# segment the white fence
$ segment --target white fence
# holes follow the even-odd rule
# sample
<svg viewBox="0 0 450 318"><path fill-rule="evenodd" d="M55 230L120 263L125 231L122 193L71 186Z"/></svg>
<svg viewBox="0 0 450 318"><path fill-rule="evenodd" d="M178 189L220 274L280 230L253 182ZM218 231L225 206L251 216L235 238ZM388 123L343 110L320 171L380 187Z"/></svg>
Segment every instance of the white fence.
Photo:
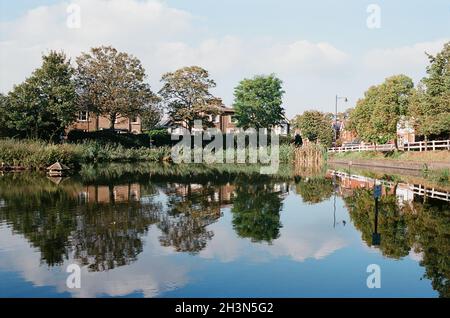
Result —
<svg viewBox="0 0 450 318"><path fill-rule="evenodd" d="M450 150L450 140L442 140L440 141L431 141L423 142L425 141L417 142L407 143L403 145L400 145L399 149L401 150L408 151L417 151L438 150Z"/></svg>
<svg viewBox="0 0 450 318"><path fill-rule="evenodd" d="M329 148L328 152L334 152L338 153L345 152L351 152L372 151L391 151L395 149L395 145L391 144L386 144L382 145L359 145L351 146L339 147L335 147Z"/></svg>
<svg viewBox="0 0 450 318"><path fill-rule="evenodd" d="M404 151L417 151L446 150L450 150L450 140L442 140L440 141L433 141L423 142L425 141L418 142L406 143L398 146L399 150ZM350 152L373 151L379 151L383 152L387 151L391 151L395 149L395 144L385 144L383 145L360 145L341 147L333 147L328 149L328 151L333 153Z"/></svg>

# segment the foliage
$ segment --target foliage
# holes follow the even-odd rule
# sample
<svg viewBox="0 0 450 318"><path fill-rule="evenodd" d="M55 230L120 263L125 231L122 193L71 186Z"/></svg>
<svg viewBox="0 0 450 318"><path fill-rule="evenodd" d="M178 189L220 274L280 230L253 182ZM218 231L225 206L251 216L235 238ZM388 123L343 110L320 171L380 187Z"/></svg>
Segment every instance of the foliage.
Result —
<svg viewBox="0 0 450 318"><path fill-rule="evenodd" d="M167 130L168 129L155 129L147 132L147 133L150 138L151 144L157 147L169 145L171 145L175 142L177 141L171 141L171 136Z"/></svg>
<svg viewBox="0 0 450 318"><path fill-rule="evenodd" d="M75 86L72 78L74 71L64 53L59 53L52 50L49 54L42 57L43 61L42 66L34 71L31 76L22 83L16 86L9 92L7 102L7 111L3 113L2 117L8 127L32 138L40 138L48 140L57 139L67 126L75 120L76 112L75 97L76 99Z"/></svg>
<svg viewBox="0 0 450 318"><path fill-rule="evenodd" d="M273 185L254 184L238 184L236 188L236 197L232 208L233 218L233 227L238 235L242 237L249 238L254 242L260 242L264 241L270 243L279 237L279 232L282 225L280 221L280 212L282 208L282 200L279 193L273 190Z"/></svg>
<svg viewBox="0 0 450 318"><path fill-rule="evenodd" d="M316 204L321 202L330 198L334 192L334 188L332 180L324 178L316 177L311 178L307 178L299 180L296 184L296 191L302 198L305 203Z"/></svg>
<svg viewBox="0 0 450 318"><path fill-rule="evenodd" d="M412 119L417 133L426 137L435 136L446 134L445 138L450 138L450 41L444 45L444 49L435 56L428 55L430 64L427 68L427 77L422 78L421 85L415 94L409 110L409 115Z"/></svg>
<svg viewBox="0 0 450 318"><path fill-rule="evenodd" d="M116 119L123 117L128 117L137 116L147 112L155 111L155 105L158 101L157 97L152 93L149 84L145 83L146 74L140 60L133 56L123 52L118 52L115 48L102 46L96 48L92 48L90 53L83 53L77 59L76 81L79 98L80 107L98 114L107 114L110 121L110 128L114 129Z"/></svg>
<svg viewBox="0 0 450 318"><path fill-rule="evenodd" d="M163 109L157 105L153 106L155 107L150 108L148 107L142 111L140 115L141 125L143 131L147 131L155 129L158 125L163 117Z"/></svg>
<svg viewBox="0 0 450 318"><path fill-rule="evenodd" d="M234 91L234 108L236 113L234 117L237 122L237 127L250 128L265 128L269 129L281 123L284 118L284 110L282 107L282 99L284 92L282 89L282 81L272 74L268 76L256 76L251 79L245 79L241 81Z"/></svg>
<svg viewBox="0 0 450 318"><path fill-rule="evenodd" d="M413 88L414 84L410 78L404 75L396 75L388 78L380 85L371 87L366 91L363 99L358 100L357 105L350 115L350 128L355 130L360 138L367 142L379 143L383 144L391 140L397 141L397 124L402 116L406 114L414 91Z"/></svg>
<svg viewBox="0 0 450 318"><path fill-rule="evenodd" d="M210 89L215 87L216 83L209 77L209 72L199 66L192 66L179 69L174 72L170 72L163 75L161 81L164 84L159 93L162 97L164 105L166 106L173 121L177 123L182 123L191 131L195 120L201 120L204 127L214 127L214 119L221 111L222 101L211 94Z"/></svg>
<svg viewBox="0 0 450 318"><path fill-rule="evenodd" d="M410 248L406 221L402 215L397 204L397 199L395 195L388 195L381 198L379 205L378 231L381 237L380 249L384 255L393 258L398 259L409 254ZM361 231L363 240L370 246L372 245L372 236L375 226L375 205L372 192L365 189L356 189L352 195L344 199L349 210L350 216L356 228Z"/></svg>
<svg viewBox="0 0 450 318"><path fill-rule="evenodd" d="M146 134L119 133L109 130L103 130L90 132L86 132L79 130L71 130L67 136L67 141L74 143L82 143L86 141L94 141L102 144L119 144L126 148L130 148L149 147L150 143L150 137Z"/></svg>
<svg viewBox="0 0 450 318"><path fill-rule="evenodd" d="M21 166L30 169L43 169L57 161L73 167L76 167L83 163L104 162L122 162L145 161L161 161L170 156L170 149L164 147L152 149L148 148L125 148L121 145L100 143L91 141L80 144L52 144L41 141L6 139L0 141L0 161L6 165L15 166Z"/></svg>
<svg viewBox="0 0 450 318"><path fill-rule="evenodd" d="M317 141L326 146L330 146L332 142L333 138L333 133L331 119L325 114L319 111L310 110L312 111L306 111L301 115L296 117L293 121L293 126L299 129L303 138L307 138L310 142L317 142Z"/></svg>

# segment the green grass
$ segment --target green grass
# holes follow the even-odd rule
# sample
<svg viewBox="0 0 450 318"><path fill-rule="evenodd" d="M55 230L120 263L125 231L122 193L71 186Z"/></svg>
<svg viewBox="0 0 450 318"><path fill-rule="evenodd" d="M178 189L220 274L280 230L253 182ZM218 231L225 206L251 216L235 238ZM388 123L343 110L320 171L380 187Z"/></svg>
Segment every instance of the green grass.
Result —
<svg viewBox="0 0 450 318"><path fill-rule="evenodd" d="M334 153L329 153L329 157L333 159L362 160L374 159L381 160L397 160L402 161L421 162L425 162L425 163L433 161L440 162L450 162L450 151L442 150L438 151L429 151L417 152L419 151L411 152L396 151L386 152L382 152L368 151L356 152Z"/></svg>
<svg viewBox="0 0 450 318"><path fill-rule="evenodd" d="M147 148L127 148L118 144L111 144L92 141L88 141L78 144L54 144L36 140L1 139L0 142L0 163L9 166L18 166L30 169L42 169L58 161L74 168L86 163L135 162L160 162L168 159L171 155L171 150L169 147ZM280 163L292 163L294 154L294 145L284 144L279 147Z"/></svg>
<svg viewBox="0 0 450 318"><path fill-rule="evenodd" d="M102 144L91 141L80 144L54 144L41 141L28 140L4 139L0 141L0 163L10 166L20 166L29 169L42 169L58 161L72 167L77 167L84 163L109 162L161 161L166 157L170 155L170 149L165 147L152 149L148 148L126 148L120 145L110 144Z"/></svg>

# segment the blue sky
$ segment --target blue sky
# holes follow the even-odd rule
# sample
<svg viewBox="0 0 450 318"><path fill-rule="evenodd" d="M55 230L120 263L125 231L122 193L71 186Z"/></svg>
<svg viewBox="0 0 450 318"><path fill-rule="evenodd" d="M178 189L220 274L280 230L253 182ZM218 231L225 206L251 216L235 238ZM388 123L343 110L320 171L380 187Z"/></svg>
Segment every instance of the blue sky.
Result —
<svg viewBox="0 0 450 318"><path fill-rule="evenodd" d="M378 83L386 77L400 72L410 76L417 82L424 74L427 60L424 51L435 53L450 36L450 2L442 0L420 1L350 1L242 0L213 1L209 0L111 0L114 4L108 4L103 0L73 0L81 6L81 30L63 30L68 1L46 0L9 1L0 0L0 42L2 71L0 90L6 92L39 65L40 54L50 49L63 49L72 57L93 45L112 44L139 57L149 73L149 80L156 91L159 87L160 74L186 64L199 64L210 70L218 85L215 93L224 99L226 104L231 104L233 88L240 79L258 74L275 73L285 82L285 105L289 117L304 110L312 108L329 111L333 109L334 94L339 93L349 97L351 107L370 85ZM368 4L376 4L380 7L381 28L369 29L366 24ZM39 7L47 7L41 13L30 15L30 10ZM36 36L32 36L36 30L41 32ZM132 10L135 5L143 9ZM23 64L18 58L27 59Z"/></svg>

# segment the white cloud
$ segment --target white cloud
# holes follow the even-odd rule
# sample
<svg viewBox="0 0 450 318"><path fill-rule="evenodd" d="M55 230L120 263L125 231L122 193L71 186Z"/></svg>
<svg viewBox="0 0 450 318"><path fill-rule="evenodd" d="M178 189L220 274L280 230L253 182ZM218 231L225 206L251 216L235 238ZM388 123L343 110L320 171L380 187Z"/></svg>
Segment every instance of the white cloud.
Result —
<svg viewBox="0 0 450 318"><path fill-rule="evenodd" d="M289 117L306 109L313 108L330 111L334 108L334 97L335 93L347 95L351 102L345 108L352 106L368 87L395 73L404 73L411 76L416 80L424 75L427 60L424 51L434 53L442 47L444 40L425 42L399 48L374 49L355 56L327 42L316 42L304 39L282 40L275 38L256 36L250 39L237 35L214 36L204 24L204 20L184 10L176 9L161 1L155 0L74 0L81 7L81 29L71 29L66 26L68 2L35 8L15 20L0 24L0 92L7 92L13 85L22 82L41 62L41 54L51 49L64 50L72 58L93 46L112 45L141 59L149 75L149 80L155 91L160 88L159 79L164 72L171 71L183 66L196 64L208 69L218 85L214 93L223 98L226 105L233 102L233 89L241 79L258 74L276 73L284 82L286 94L284 99Z"/></svg>
<svg viewBox="0 0 450 318"><path fill-rule="evenodd" d="M449 41L449 39L441 39L434 41L417 43L412 45L393 48L374 49L366 53L363 59L363 67L369 72L373 72L380 76L387 77L394 74L404 74L414 78L417 82L424 74L429 61L426 53L434 55L442 49L445 43Z"/></svg>

